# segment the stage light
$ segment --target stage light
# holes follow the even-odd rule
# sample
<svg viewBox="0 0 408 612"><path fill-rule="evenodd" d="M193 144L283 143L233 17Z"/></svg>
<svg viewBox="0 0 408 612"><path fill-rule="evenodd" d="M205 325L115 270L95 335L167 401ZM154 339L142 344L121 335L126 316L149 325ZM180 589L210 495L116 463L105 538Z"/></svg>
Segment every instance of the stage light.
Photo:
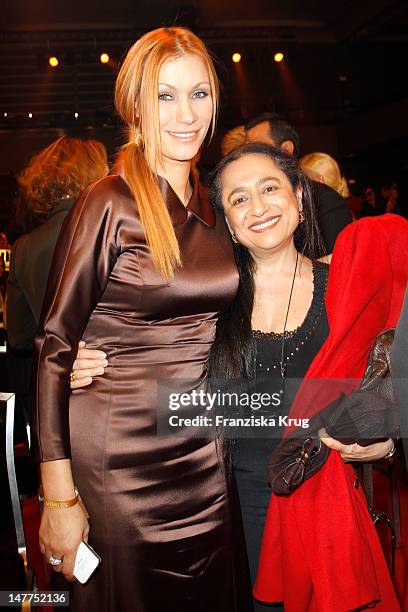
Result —
<svg viewBox="0 0 408 612"><path fill-rule="evenodd" d="M8 115L7 111L6 113L5 111L3 114L3 118L4 116L6 118Z"/></svg>
<svg viewBox="0 0 408 612"><path fill-rule="evenodd" d="M33 116L34 115L30 112L28 115L28 117L30 120Z"/></svg>
<svg viewBox="0 0 408 612"><path fill-rule="evenodd" d="M279 63L280 62L284 59L284 54L281 52L276 52L274 56L274 61Z"/></svg>
<svg viewBox="0 0 408 612"><path fill-rule="evenodd" d="M232 56L232 61L235 63L239 63L241 60L242 55L238 52L234 52Z"/></svg>
<svg viewBox="0 0 408 612"><path fill-rule="evenodd" d="M78 112L75 112L74 115L75 118L77 119L79 116Z"/></svg>
<svg viewBox="0 0 408 612"><path fill-rule="evenodd" d="M110 58L108 54L106 53L102 53L100 56L100 62L104 64L107 64L109 62Z"/></svg>
<svg viewBox="0 0 408 612"><path fill-rule="evenodd" d="M49 65L54 68L58 66L59 65L59 61L57 57L53 56L51 56L48 61Z"/></svg>

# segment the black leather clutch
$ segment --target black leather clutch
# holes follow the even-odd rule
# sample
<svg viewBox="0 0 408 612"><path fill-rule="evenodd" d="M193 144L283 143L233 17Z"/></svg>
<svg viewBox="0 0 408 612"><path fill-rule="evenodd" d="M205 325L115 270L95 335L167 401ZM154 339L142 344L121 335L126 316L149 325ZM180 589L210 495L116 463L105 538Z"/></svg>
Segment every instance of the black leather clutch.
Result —
<svg viewBox="0 0 408 612"><path fill-rule="evenodd" d="M328 456L330 450L319 439L317 433L323 427L329 435L345 444L357 443L363 447L396 436L399 429L398 411L392 384L389 355L394 335L394 328L377 336L370 352L365 373L359 388L348 396L342 395L312 419L309 424L309 431L314 432L306 439L297 431L279 444L270 457L268 464L268 477L272 490L279 495L288 495L301 485L304 480L311 477L322 467Z"/></svg>

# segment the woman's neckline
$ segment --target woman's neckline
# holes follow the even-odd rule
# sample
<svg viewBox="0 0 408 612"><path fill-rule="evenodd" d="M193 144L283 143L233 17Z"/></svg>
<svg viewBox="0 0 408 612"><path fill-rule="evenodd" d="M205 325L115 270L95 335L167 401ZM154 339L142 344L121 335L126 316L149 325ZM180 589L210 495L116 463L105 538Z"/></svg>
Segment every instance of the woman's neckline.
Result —
<svg viewBox="0 0 408 612"><path fill-rule="evenodd" d="M318 288L321 284L318 282L319 274L316 270L320 267L324 268L328 267L327 265L316 261L312 261L313 285L313 290L312 299L308 310L302 323L294 329L285 331L285 339L290 339L296 336L305 326L314 312L317 299L318 299ZM252 329L252 335L256 338L275 339L280 341L283 337L283 332L276 332L272 331L266 332L256 329Z"/></svg>

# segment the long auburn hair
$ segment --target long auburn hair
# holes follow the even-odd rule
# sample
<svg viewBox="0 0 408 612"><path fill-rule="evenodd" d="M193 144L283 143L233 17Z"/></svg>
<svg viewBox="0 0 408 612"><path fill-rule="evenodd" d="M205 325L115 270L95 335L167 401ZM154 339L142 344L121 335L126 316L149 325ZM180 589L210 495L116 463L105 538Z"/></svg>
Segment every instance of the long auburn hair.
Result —
<svg viewBox="0 0 408 612"><path fill-rule="evenodd" d="M62 136L33 156L27 166L20 174L18 180L24 205L36 218L45 218L59 200L67 198L77 199L89 184L103 177L108 172L107 153L104 145L99 141L91 139L87 140Z"/></svg>
<svg viewBox="0 0 408 612"><path fill-rule="evenodd" d="M217 75L209 53L204 44L197 36L187 29L178 27L169 27L154 30L141 37L129 50L117 77L115 92L115 103L117 111L129 128L129 141L123 148L124 169L126 178L136 201L141 221L145 230L147 243L150 248L155 266L164 277L172 278L175 268L181 265L181 257L178 243L167 207L161 195L156 175L158 166L162 161L159 121L158 83L160 69L166 60L179 58L187 54L194 54L202 59L208 71L213 107L211 136L214 132L219 96L219 87Z"/></svg>
<svg viewBox="0 0 408 612"><path fill-rule="evenodd" d="M210 380L240 379L248 380L255 376L255 344L253 339L251 323L255 290L254 279L255 263L248 249L244 245L234 243L234 252L239 274L239 286L237 294L230 307L218 319L215 338L209 355L208 370ZM324 248L318 227L316 213L309 181L300 169L297 159L278 148L261 143L253 142L241 146L231 152L219 162L212 174L212 182L210 190L210 199L213 205L223 212L221 184L223 171L232 162L249 155L262 155L271 159L286 176L291 184L294 191L299 186L302 191L304 222L298 225L294 235L295 246L300 253L312 259L319 257L324 253Z"/></svg>

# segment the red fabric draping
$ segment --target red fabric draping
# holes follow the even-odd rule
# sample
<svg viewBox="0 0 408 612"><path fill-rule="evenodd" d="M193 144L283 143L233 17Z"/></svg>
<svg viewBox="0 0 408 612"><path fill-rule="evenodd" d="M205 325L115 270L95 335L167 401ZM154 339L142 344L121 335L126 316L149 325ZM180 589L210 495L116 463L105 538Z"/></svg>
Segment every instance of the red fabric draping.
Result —
<svg viewBox="0 0 408 612"><path fill-rule="evenodd" d="M393 612L400 610L376 532L369 515L363 491L355 486L355 475L351 466L343 463L338 452L332 451L322 469L288 497L272 496L267 517L254 595L262 601L285 601L285 612L343 612L374 606L376 611ZM326 385L324 379L354 379L357 386L364 373L368 354L375 338L381 332L396 325L402 305L408 279L408 221L390 213L381 217L363 219L348 226L339 237L334 248L326 296L326 306L330 330L329 336L311 365L293 403L290 416L296 418L309 418L316 414L338 395L342 385ZM351 389L348 381L347 392Z"/></svg>

